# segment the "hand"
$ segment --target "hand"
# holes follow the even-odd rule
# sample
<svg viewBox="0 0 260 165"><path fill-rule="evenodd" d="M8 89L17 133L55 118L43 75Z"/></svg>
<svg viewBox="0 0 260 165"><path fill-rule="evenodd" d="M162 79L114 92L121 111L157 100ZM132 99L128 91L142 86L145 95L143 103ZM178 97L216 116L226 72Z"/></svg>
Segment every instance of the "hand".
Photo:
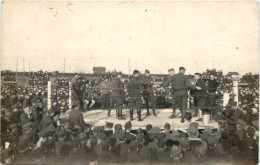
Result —
<svg viewBox="0 0 260 165"><path fill-rule="evenodd" d="M196 86L196 87L197 90L201 90L202 88L198 86Z"/></svg>

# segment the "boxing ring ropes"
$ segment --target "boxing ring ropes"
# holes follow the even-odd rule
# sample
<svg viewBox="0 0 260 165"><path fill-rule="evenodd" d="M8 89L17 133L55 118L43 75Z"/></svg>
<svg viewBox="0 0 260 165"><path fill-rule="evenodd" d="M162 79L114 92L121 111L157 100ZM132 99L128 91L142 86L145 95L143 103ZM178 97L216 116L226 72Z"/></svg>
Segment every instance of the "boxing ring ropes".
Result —
<svg viewBox="0 0 260 165"><path fill-rule="evenodd" d="M47 108L50 109L52 104L51 101L53 97L52 96L52 88L55 87L56 89L59 88L63 88L58 86L52 85L51 81L48 81L47 90ZM238 79L234 79L232 89L234 97L234 101L236 101L238 107ZM68 97L69 101L68 106L70 111L72 107L72 93L71 82L69 82L69 92ZM197 96L203 97L212 97L223 96L223 94L206 94L204 95L199 95ZM191 95L189 91L188 90L188 95L187 108L191 108L190 101L191 103L191 97L193 97L197 95ZM210 106L211 107L192 107L195 108L216 108L218 107L214 107ZM221 106L224 107L226 106Z"/></svg>

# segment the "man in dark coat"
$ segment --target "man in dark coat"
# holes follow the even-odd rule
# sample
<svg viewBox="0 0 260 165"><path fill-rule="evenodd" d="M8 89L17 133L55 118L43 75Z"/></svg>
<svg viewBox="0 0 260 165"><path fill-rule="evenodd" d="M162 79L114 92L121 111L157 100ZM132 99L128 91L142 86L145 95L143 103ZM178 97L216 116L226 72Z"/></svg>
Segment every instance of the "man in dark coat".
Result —
<svg viewBox="0 0 260 165"><path fill-rule="evenodd" d="M110 113L112 108L115 103L116 105L116 113L117 119L123 119L122 113L123 101L125 96L124 93L124 85L122 81L121 82L121 77L122 77L121 73L117 73L117 77L111 82L111 89L110 106L108 112L108 116L110 116Z"/></svg>
<svg viewBox="0 0 260 165"><path fill-rule="evenodd" d="M196 121L202 121L202 109L206 109L204 107L206 106L207 98L208 97L204 95L207 94L206 90L206 86L205 82L201 79L201 74L199 73L195 73L195 77L194 90L193 94L195 95L194 97L196 101L195 100L196 105L195 105L197 108L199 112L199 119Z"/></svg>
<svg viewBox="0 0 260 165"><path fill-rule="evenodd" d="M182 118L181 122L184 123L184 119L186 115L187 102L188 96L187 91L189 84L188 78L184 74L186 70L184 67L180 67L179 69L179 73L171 77L170 78L168 81L163 84L163 86L170 84L170 83L173 84L173 97L177 99L176 100L178 107L181 109L182 113Z"/></svg>
<svg viewBox="0 0 260 165"><path fill-rule="evenodd" d="M73 105L72 109L73 110L69 112L69 119L70 123L71 123L75 126L73 127L79 130L79 132L83 132L81 131L83 130L85 126L85 122L83 118L83 116L80 110L79 109L79 105Z"/></svg>
<svg viewBox="0 0 260 165"><path fill-rule="evenodd" d="M137 109L138 121L142 121L141 117L142 99L142 85L141 81L139 77L139 72L138 70L134 70L133 74L133 78L129 80L129 82L127 88L129 100L129 104L128 105L130 109L130 120L133 120L133 111L135 107Z"/></svg>
<svg viewBox="0 0 260 165"><path fill-rule="evenodd" d="M145 101L145 105L147 109L147 113L146 116L149 116L150 115L149 110L149 101L152 108L154 117L155 116L157 116L155 112L155 101L153 87L154 83L154 79L151 75L150 77L150 72L149 70L145 70L145 74L142 77L141 82L142 80L143 92L143 97Z"/></svg>

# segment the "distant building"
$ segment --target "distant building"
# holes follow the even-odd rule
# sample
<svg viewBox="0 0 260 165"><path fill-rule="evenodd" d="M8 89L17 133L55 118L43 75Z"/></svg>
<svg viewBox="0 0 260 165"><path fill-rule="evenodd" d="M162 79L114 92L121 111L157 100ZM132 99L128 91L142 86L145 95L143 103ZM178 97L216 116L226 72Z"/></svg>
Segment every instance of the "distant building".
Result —
<svg viewBox="0 0 260 165"><path fill-rule="evenodd" d="M93 67L93 73L96 74L101 74L106 72L106 67Z"/></svg>

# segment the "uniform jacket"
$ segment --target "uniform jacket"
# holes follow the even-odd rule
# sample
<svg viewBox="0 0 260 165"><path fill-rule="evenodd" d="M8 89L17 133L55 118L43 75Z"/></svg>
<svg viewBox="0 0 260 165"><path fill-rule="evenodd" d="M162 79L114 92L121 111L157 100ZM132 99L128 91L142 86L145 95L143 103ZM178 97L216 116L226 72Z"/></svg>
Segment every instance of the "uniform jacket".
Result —
<svg viewBox="0 0 260 165"><path fill-rule="evenodd" d="M124 97L124 85L122 81L120 79L116 78L111 82L111 97Z"/></svg>
<svg viewBox="0 0 260 165"><path fill-rule="evenodd" d="M131 97L141 96L142 94L142 88L143 90L142 86L141 79L137 77L133 77L132 80L131 78L127 86L128 96Z"/></svg>
<svg viewBox="0 0 260 165"><path fill-rule="evenodd" d="M154 78L151 76L144 76L146 75L142 76L141 83L142 81L143 90L149 92L149 93L153 92Z"/></svg>
<svg viewBox="0 0 260 165"><path fill-rule="evenodd" d="M70 122L74 124L74 126L81 126L79 127L84 128L85 122L83 118L83 117L82 113L78 110L73 110L69 112L69 118Z"/></svg>
<svg viewBox="0 0 260 165"><path fill-rule="evenodd" d="M54 123L54 121L52 117L48 116L45 114L42 119L39 125L39 131L41 131L48 127L49 125Z"/></svg>
<svg viewBox="0 0 260 165"><path fill-rule="evenodd" d="M165 83L166 84L170 84L170 82L173 86L173 91L175 96L187 96L187 89L190 84L188 79L187 76L182 73L179 73L175 75L170 77Z"/></svg>
<svg viewBox="0 0 260 165"><path fill-rule="evenodd" d="M206 94L206 86L205 82L201 79L198 79L195 83L195 87L200 87L201 89L202 90L195 89L195 90L194 94L197 95L201 95Z"/></svg>

